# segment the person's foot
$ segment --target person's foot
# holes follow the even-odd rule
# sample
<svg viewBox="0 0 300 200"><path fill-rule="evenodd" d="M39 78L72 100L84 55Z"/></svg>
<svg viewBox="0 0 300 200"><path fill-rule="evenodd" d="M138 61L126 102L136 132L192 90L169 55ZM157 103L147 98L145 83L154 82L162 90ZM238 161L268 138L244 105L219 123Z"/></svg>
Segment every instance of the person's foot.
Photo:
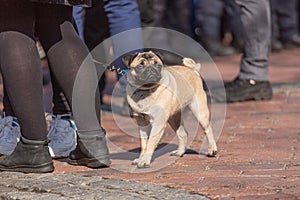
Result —
<svg viewBox="0 0 300 200"><path fill-rule="evenodd" d="M105 162L101 161L103 159L99 159L92 157L87 156L80 150L81 149L77 146L75 150L71 152L68 159L68 163L71 165L80 166L86 166L90 168L95 168L93 169L109 167L110 163L111 164L110 160L109 162Z"/></svg>
<svg viewBox="0 0 300 200"><path fill-rule="evenodd" d="M79 134L77 140L77 146L75 150L70 153L68 163L72 165L77 165L86 166L90 168L101 168L108 167L111 163L109 152L109 150L107 146L106 138L104 130L97 134Z"/></svg>
<svg viewBox="0 0 300 200"><path fill-rule="evenodd" d="M14 150L19 140L20 136L20 127L18 123L17 119L11 116L3 116L5 117L0 117L0 156L1 154L6 155L10 155Z"/></svg>
<svg viewBox="0 0 300 200"><path fill-rule="evenodd" d="M211 99L216 102L227 102L229 103L234 102L239 102L253 100L270 100L272 97L272 89L269 81L242 80L238 78L234 80L235 81L225 83L223 89L223 87L213 88L211 92Z"/></svg>
<svg viewBox="0 0 300 200"><path fill-rule="evenodd" d="M286 40L283 40L282 43L284 48L286 49L290 49L298 47L300 47L300 35L296 34L297 35L294 35L290 38Z"/></svg>
<svg viewBox="0 0 300 200"><path fill-rule="evenodd" d="M28 173L45 173L54 171L53 161L51 157L47 146L48 142L47 141L43 141L29 140L22 137L21 138L11 155L5 156L0 157L0 171L10 171Z"/></svg>
<svg viewBox="0 0 300 200"><path fill-rule="evenodd" d="M63 115L52 115L52 119L48 121L50 122L50 128L48 132L48 138L51 142L48 144L51 157L56 158L68 157L70 152L74 150L76 147L76 132L77 130L75 124L73 120L68 113Z"/></svg>

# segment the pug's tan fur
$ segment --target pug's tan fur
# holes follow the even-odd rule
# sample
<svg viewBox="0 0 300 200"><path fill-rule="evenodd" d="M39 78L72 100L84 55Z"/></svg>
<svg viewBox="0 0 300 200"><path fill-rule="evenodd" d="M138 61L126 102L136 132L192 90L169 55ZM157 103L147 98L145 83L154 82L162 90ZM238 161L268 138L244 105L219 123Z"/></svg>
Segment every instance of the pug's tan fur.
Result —
<svg viewBox="0 0 300 200"><path fill-rule="evenodd" d="M128 102L131 109L131 114L136 120L139 126L139 130L141 139L141 152L139 158L133 160L133 164L140 168L149 167L153 153L159 142L168 122L177 134L179 142L178 149L170 154L176 156L181 156L185 153L187 142L187 133L181 118L181 111L188 107L198 120L206 135L209 143L208 156L214 156L217 152L217 147L215 142L210 124L210 115L207 103L207 98L202 84L202 80L200 76L200 64L189 58L183 58L183 65L170 66L159 68L159 64L163 66L163 62L159 55L151 51L125 57L124 61L127 65L129 69L127 76L128 85L126 89ZM138 74L143 69L155 65L158 69L153 69L153 74L160 72L161 78L156 82L152 82L145 79L145 86L142 82L144 74ZM150 79L153 79L150 74Z"/></svg>

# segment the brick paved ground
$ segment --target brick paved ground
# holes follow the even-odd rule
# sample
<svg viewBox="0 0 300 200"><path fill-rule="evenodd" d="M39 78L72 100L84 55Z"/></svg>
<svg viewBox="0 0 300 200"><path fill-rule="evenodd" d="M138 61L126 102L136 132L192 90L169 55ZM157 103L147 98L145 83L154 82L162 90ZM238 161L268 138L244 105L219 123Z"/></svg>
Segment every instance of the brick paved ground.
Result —
<svg viewBox="0 0 300 200"><path fill-rule="evenodd" d="M131 159L138 155L139 141L135 127L131 127L130 119L106 113L103 114L103 125L107 130L110 141L115 145L123 149L121 153L112 147L113 164L111 168L100 170L89 170L85 168L67 166L63 161L56 161L56 173L76 173L84 175L102 176L108 178L115 178L163 185L174 188L178 188L201 194L213 199L300 199L300 122L300 86L299 49L272 54L270 61L270 74L275 94L271 101L237 103L227 105L226 119L222 133L218 141L219 153L216 158L208 158L197 153L200 149L203 138L202 130L199 130L191 145L187 155L179 159L169 158L168 154L164 155L157 155L152 164L152 168L159 169L146 172L136 169L130 165ZM224 79L229 80L233 79L238 71L240 55L214 59ZM159 147L166 150L174 149L176 145L165 145L169 143L176 144L172 139L176 136L168 129ZM130 135L126 134L116 126L116 122L126 122L122 125ZM160 166L166 166L160 170ZM131 152L126 154L126 150Z"/></svg>
<svg viewBox="0 0 300 200"><path fill-rule="evenodd" d="M130 164L132 159L138 155L139 145L136 129L129 118L117 116L110 113L103 113L103 125L107 131L111 149L113 165L109 169L91 170L84 167L69 166L64 160L55 160L56 174L75 174L85 176L97 176L107 178L114 178L153 184L158 184L173 188L177 188L200 194L213 199L300 199L300 86L300 49L296 49L272 54L270 61L270 74L275 94L271 101L237 103L227 105L227 110L224 127L218 141L219 155L215 158L209 158L199 153L203 139L203 134L201 130L197 130L192 118L188 119L191 131L197 132L197 136L192 134L190 147L187 154L183 157L178 159L172 158L165 152L174 149L176 143L175 134L168 129L159 146L160 151L157 153L150 169L144 170L137 170ZM224 79L229 80L233 79L238 71L239 55L230 57L214 59ZM122 131L116 122L121 123Z"/></svg>

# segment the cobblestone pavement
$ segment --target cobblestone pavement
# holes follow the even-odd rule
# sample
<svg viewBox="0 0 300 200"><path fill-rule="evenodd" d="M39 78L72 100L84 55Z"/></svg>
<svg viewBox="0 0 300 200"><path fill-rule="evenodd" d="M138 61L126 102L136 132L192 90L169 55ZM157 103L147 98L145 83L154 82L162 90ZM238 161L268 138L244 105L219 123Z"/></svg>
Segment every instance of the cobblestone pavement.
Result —
<svg viewBox="0 0 300 200"><path fill-rule="evenodd" d="M272 54L270 58L270 76L274 91L274 98L269 101L233 103L227 105L224 126L217 142L219 153L215 159L204 156L205 148L201 148L204 140L202 131L195 129L191 121L190 131L197 133L190 137L190 145L186 155L181 158L170 158L166 152L173 150L177 146L176 136L171 130L167 129L150 168L140 171L130 164L132 159L138 156L140 144L137 135L136 127L131 127L130 118L103 112L102 125L106 128L112 154L112 167L104 169L94 170L83 167L69 166L64 159L55 160L55 173L39 175L11 173L0 173L0 194L2 199L39 199L55 198L90 199L196 199L251 199L300 199L300 67L300 49L296 49ZM224 79L231 80L237 75L240 55L214 59ZM222 109L222 105L218 104L216 108ZM220 120L215 117L214 122Z"/></svg>
<svg viewBox="0 0 300 200"><path fill-rule="evenodd" d="M95 176L84 176L68 174L44 174L40 175L36 174L27 174L6 172L2 172L0 175L1 179L0 186L0 199L10 200L15 199L26 199L30 200L34 199L47 200L51 200L55 199L59 200L70 199L84 199L88 200L92 199L119 200L126 200L130 199L143 200L154 200L156 199L169 200L167 199L180 200L184 199L189 200L206 200L207 198L197 194L192 194L184 190L178 190L158 185L147 184L115 179L107 179Z"/></svg>

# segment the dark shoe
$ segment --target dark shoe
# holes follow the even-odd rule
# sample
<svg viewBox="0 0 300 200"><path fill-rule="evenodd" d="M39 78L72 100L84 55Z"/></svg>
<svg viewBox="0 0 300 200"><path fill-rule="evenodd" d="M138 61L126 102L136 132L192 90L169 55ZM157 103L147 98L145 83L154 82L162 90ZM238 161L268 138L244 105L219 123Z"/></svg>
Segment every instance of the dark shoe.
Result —
<svg viewBox="0 0 300 200"><path fill-rule="evenodd" d="M265 81L243 80L237 79L233 80L235 81L225 83L223 88L216 88L212 89L211 93L211 97L213 101L220 102L239 102L251 100L270 100L272 97L272 89L269 81Z"/></svg>
<svg viewBox="0 0 300 200"><path fill-rule="evenodd" d="M86 166L92 168L99 168L108 167L111 163L105 135L104 133L96 135L88 134L79 134L78 132L77 146L75 150L70 153L68 163L72 165L79 165Z"/></svg>
<svg viewBox="0 0 300 200"><path fill-rule="evenodd" d="M22 137L21 138L12 154L8 156L4 156L0 158L0 171L11 171L29 173L43 173L50 172L54 171L54 168L51 156L49 152L48 145L48 141L39 141L29 140Z"/></svg>
<svg viewBox="0 0 300 200"><path fill-rule="evenodd" d="M293 35L290 39L282 41L283 47L286 49L294 49L292 48L300 47L300 35L296 34L297 35Z"/></svg>
<svg viewBox="0 0 300 200"><path fill-rule="evenodd" d="M220 41L213 39L207 38L203 38L201 44L202 42L203 46L208 53L212 56L227 56L232 55L237 53L237 51L231 46L227 46L223 45Z"/></svg>

